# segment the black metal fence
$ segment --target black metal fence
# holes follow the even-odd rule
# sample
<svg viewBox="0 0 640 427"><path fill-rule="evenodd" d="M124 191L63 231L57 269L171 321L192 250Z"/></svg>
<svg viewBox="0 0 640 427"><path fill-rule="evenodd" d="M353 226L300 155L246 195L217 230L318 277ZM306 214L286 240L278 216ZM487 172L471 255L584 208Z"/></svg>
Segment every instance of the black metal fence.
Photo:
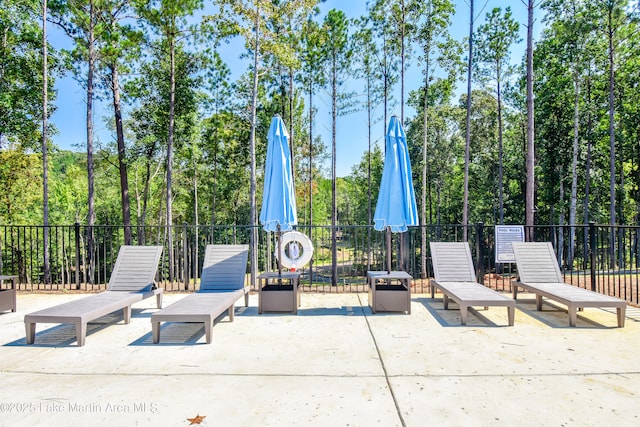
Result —
<svg viewBox="0 0 640 427"><path fill-rule="evenodd" d="M76 289L89 291L104 289L120 246L125 242L123 226L85 226L76 224L69 226L0 226L0 275L19 275L19 287L23 290L51 290ZM619 297L635 304L639 303L638 270L640 260L638 256L640 227L587 224L570 226L535 226L524 233L536 241L552 241L567 283ZM332 228L328 226L299 226L298 230L310 237L314 247L314 256L311 264L302 269L302 290L318 292L364 292L366 271L385 269L386 246L384 233L376 231L370 226L340 226L337 230L337 264L332 263ZM428 277L432 277L428 241L462 241L466 233L473 254L479 281L492 288L503 291L511 291L511 281L515 276L515 265L495 263L495 226L473 224L465 227L461 225L431 225L423 227L412 227L403 235L393 235L391 247L394 269L404 269L414 277L414 292L423 293L429 291ZM165 290L194 290L202 267L205 245L212 243L248 243L251 229L247 226L194 226L185 224L171 227L153 226L132 228L134 244L162 245L164 250L159 272L159 282ZM275 270L276 235L258 228L258 272ZM45 248L49 256L49 269L45 267ZM426 254L420 253L424 234Z"/></svg>

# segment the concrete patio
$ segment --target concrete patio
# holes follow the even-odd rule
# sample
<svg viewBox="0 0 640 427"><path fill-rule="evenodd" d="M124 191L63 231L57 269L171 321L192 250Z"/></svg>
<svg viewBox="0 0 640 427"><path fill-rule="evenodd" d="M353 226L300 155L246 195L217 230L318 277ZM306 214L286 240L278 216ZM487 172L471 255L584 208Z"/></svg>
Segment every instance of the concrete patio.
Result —
<svg viewBox="0 0 640 427"><path fill-rule="evenodd" d="M0 313L0 371L2 375L0 426L64 425L69 426L188 426L352 426L499 425L538 426L598 425L634 426L640 423L640 309L628 307L625 328L617 328L615 310L587 309L579 314L577 328L569 328L567 313L560 307L545 303L543 312L536 312L534 298L525 294L519 300L514 327L507 327L507 309L497 308L469 312L469 324L461 327L458 309L444 311L440 294L433 300L426 295L412 296L412 314L371 314L365 294L303 294L299 314L258 314L258 296L252 294L249 308L237 307L233 324L224 316L213 329L213 344L205 344L202 324L163 324L161 344L152 345L150 317L155 310L152 298L135 305L131 323L124 326L120 312L89 325L85 347L76 347L74 327L68 325L38 324L35 345L25 345L24 314L82 296L78 294L35 294L20 292L17 313ZM185 295L165 294L165 306Z"/></svg>

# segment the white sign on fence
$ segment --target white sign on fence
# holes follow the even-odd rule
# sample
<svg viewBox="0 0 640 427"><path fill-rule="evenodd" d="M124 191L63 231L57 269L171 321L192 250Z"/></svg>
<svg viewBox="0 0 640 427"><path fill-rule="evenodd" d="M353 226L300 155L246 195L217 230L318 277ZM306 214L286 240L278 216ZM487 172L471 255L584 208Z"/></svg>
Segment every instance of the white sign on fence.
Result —
<svg viewBox="0 0 640 427"><path fill-rule="evenodd" d="M495 263L515 263L515 258L511 244L511 242L524 242L524 226L520 225L495 225Z"/></svg>

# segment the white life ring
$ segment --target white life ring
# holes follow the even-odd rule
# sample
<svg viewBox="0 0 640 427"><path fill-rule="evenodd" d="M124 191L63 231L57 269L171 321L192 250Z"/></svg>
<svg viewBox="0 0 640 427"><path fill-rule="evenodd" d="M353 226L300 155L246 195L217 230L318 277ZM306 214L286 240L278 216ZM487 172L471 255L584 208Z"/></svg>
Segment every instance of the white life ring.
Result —
<svg viewBox="0 0 640 427"><path fill-rule="evenodd" d="M313 255L313 246L311 240L303 233L296 231L291 231L281 235L280 240L282 252L280 261L281 265L287 268L293 268L297 269L301 268L309 263ZM275 257L279 258L278 250L276 244Z"/></svg>

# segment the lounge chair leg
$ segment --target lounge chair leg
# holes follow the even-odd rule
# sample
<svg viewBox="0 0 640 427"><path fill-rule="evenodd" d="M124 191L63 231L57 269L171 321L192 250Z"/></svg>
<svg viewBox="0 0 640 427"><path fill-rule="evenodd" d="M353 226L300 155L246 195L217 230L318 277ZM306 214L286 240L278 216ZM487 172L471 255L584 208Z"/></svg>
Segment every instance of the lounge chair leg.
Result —
<svg viewBox="0 0 640 427"><path fill-rule="evenodd" d="M536 307L538 311L542 311L542 295L538 294L536 294Z"/></svg>
<svg viewBox="0 0 640 427"><path fill-rule="evenodd" d="M231 322L235 321L234 320L234 306L233 304L229 307L228 311L228 315Z"/></svg>
<svg viewBox="0 0 640 427"><path fill-rule="evenodd" d="M131 315L131 306L128 306L123 308L123 312L124 322L125 324L129 324L130 323Z"/></svg>
<svg viewBox="0 0 640 427"><path fill-rule="evenodd" d="M83 322L79 323L77 323L76 326L77 342L78 346L84 346L87 330L87 323Z"/></svg>
<svg viewBox="0 0 640 427"><path fill-rule="evenodd" d="M624 307L618 307L617 310L618 323L618 327L624 327L625 322L625 318L626 306Z"/></svg>
<svg viewBox="0 0 640 427"><path fill-rule="evenodd" d="M507 307L508 311L508 318L509 326L514 326L515 312L515 307Z"/></svg>
<svg viewBox="0 0 640 427"><path fill-rule="evenodd" d="M517 299L518 287L517 285L512 283L513 299L515 300Z"/></svg>
<svg viewBox="0 0 640 427"><path fill-rule="evenodd" d="M467 323L468 307L464 306L460 306L461 323L462 325L466 325Z"/></svg>
<svg viewBox="0 0 640 427"><path fill-rule="evenodd" d="M162 293L158 293L156 296L156 300L157 306L158 309L162 308Z"/></svg>
<svg viewBox="0 0 640 427"><path fill-rule="evenodd" d="M434 299L435 295L435 287L433 283L430 283L431 293L431 299Z"/></svg>
<svg viewBox="0 0 640 427"><path fill-rule="evenodd" d="M444 308L446 310L448 310L449 300L448 296L445 294L443 294L443 298Z"/></svg>
<svg viewBox="0 0 640 427"><path fill-rule="evenodd" d="M152 322L152 331L153 343L155 344L159 343L160 335L160 322Z"/></svg>
<svg viewBox="0 0 640 427"><path fill-rule="evenodd" d="M575 327L576 326L577 314L577 308L575 307L568 307L569 317L569 323L571 327Z"/></svg>
<svg viewBox="0 0 640 427"><path fill-rule="evenodd" d="M29 344L33 344L35 339L35 335L36 325L35 323L25 323L26 335L26 343Z"/></svg>
<svg viewBox="0 0 640 427"><path fill-rule="evenodd" d="M212 339L212 320L208 320L210 321L206 321L204 325L205 327L205 331L206 343L209 344L211 343Z"/></svg>
<svg viewBox="0 0 640 427"><path fill-rule="evenodd" d="M245 300L245 307L248 307L249 305L249 294L248 290L246 291L245 292L244 298Z"/></svg>

